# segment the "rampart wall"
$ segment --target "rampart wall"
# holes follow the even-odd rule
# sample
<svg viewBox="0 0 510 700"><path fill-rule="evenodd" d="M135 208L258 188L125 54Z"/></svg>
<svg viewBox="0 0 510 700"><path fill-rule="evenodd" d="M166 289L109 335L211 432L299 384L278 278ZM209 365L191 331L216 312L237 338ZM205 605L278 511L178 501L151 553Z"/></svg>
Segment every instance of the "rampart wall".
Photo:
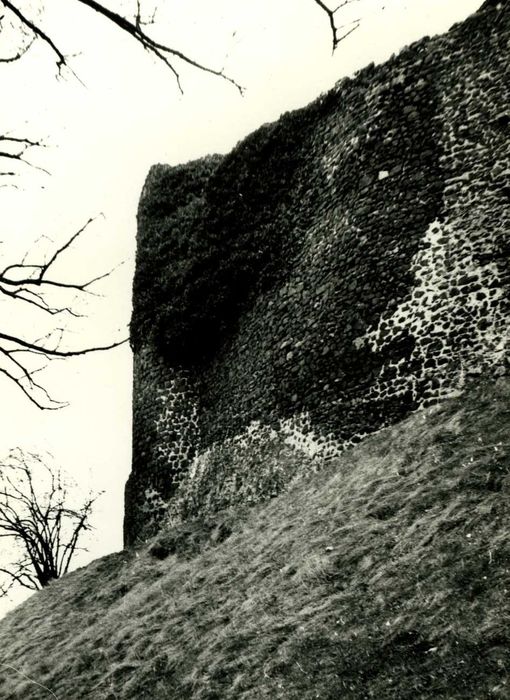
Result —
<svg viewBox="0 0 510 700"><path fill-rule="evenodd" d="M226 156L209 158L175 168L157 166L151 170L140 202L138 252L132 331L135 365L133 471L126 491L126 539L129 544L150 531L162 516L181 518L274 496L291 481L367 435L418 408L460 391L469 379L482 373L501 374L508 370L510 219L510 15L508 3L489 1L477 13L442 37L422 40L379 67L369 66L308 106L256 131Z"/></svg>

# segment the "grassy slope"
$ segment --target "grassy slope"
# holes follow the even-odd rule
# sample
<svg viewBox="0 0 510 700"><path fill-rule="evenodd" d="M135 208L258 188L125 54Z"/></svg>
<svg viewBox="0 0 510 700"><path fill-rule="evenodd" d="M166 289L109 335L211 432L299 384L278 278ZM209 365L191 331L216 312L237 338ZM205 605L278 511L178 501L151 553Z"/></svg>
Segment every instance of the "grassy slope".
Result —
<svg viewBox="0 0 510 700"><path fill-rule="evenodd" d="M510 698L510 667L508 502L510 493L510 386L500 382L496 388L480 390L415 415L399 425L371 437L321 473L264 506L223 522L221 527L197 523L161 537L159 544L179 550L162 560L162 546L106 557L64 578L8 615L0 624L0 694L2 700L54 697L19 672L52 690L59 700L77 698L142 699L343 698L409 699L428 698Z"/></svg>

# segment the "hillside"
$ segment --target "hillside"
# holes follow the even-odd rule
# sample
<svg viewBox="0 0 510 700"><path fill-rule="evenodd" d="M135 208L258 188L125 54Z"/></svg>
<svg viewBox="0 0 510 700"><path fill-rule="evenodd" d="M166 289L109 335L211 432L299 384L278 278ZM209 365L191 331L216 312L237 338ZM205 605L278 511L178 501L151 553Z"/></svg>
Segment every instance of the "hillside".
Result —
<svg viewBox="0 0 510 700"><path fill-rule="evenodd" d="M495 385L470 389L464 396L421 411L371 437L267 503L247 510L220 514L164 532L141 549L111 555L73 573L27 601L0 622L1 699L84 699L239 700L245 698L397 699L444 698L478 700L510 697L509 597L510 381L501 379Z"/></svg>

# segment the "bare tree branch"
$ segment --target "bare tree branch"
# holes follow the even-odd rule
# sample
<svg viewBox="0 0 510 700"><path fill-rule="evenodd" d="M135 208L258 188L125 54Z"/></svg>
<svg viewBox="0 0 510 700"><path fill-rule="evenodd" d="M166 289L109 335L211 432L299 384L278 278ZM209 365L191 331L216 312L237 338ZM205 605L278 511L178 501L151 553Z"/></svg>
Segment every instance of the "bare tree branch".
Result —
<svg viewBox="0 0 510 700"><path fill-rule="evenodd" d="M0 372L12 380L22 391L32 403L42 410L56 410L69 405L65 402L61 402L53 399L45 388L34 380L33 375L44 368L38 368L35 370L30 371L20 362L13 357L13 352L0 347L0 354L4 355L19 371L18 373L11 372L6 368L0 368ZM37 394L42 395L44 402L37 398Z"/></svg>
<svg viewBox="0 0 510 700"><path fill-rule="evenodd" d="M73 309L71 304L52 300L48 295L56 293L67 294L74 291L74 296L84 294L98 296L90 287L110 276L115 269L103 273L81 283L65 282L52 275L53 269L62 257L97 218L91 218L76 231L46 259L41 262L29 262L26 255L20 263L8 264L0 272L0 294L16 301L22 302L51 317L55 317L65 314L72 318L79 318L83 316ZM66 328L55 327L42 338L36 339L4 331L0 332L0 358L5 359L0 368L0 373L15 383L33 404L42 409L57 410L69 404L53 399L45 388L33 376L44 369L48 361L80 356L113 349L127 342L127 338L107 344L81 347L77 349L62 347L62 338L70 333ZM44 360L44 364L33 367L27 364L28 356L38 357Z"/></svg>
<svg viewBox="0 0 510 700"><path fill-rule="evenodd" d="M360 26L361 20L357 19L347 24L337 26L335 16L337 12L349 5L360 0L345 0L333 10L328 7L322 0L313 0L326 14L328 18L332 35L332 50L335 51L339 44L351 34ZM345 29L347 30L342 34L340 30ZM349 26L349 30L345 28Z"/></svg>
<svg viewBox="0 0 510 700"><path fill-rule="evenodd" d="M57 67L60 73L62 67L67 66L66 61L64 56L53 41L50 36L45 33L41 28L27 17L9 0L1 0L2 4L19 20L21 24L25 27L32 33L34 37L39 39L46 43L57 56Z"/></svg>
<svg viewBox="0 0 510 700"><path fill-rule="evenodd" d="M157 57L171 69L175 76L180 90L182 91L179 74L170 61L169 56L178 59L191 66L201 71L214 75L223 79L235 86L242 95L244 90L241 85L222 71L208 67L178 50L156 41L147 35L138 19L140 14L138 9L137 19L134 24L121 15L110 10L100 3L95 0L77 0L77 1L95 11L106 18L114 24L130 35L137 41L150 53Z"/></svg>
<svg viewBox="0 0 510 700"><path fill-rule="evenodd" d="M10 55L0 57L0 63L13 63L21 59L24 54L29 50L36 37L32 34L23 29L23 25L18 23L16 30L17 33L21 32L21 33L26 40L26 44L22 45ZM5 25L5 14L0 17L0 32L6 31Z"/></svg>
<svg viewBox="0 0 510 700"><path fill-rule="evenodd" d="M45 356L49 358L54 357L66 358L67 357L75 357L97 352L110 350L118 347L126 343L128 339L124 339L104 346L95 346L87 348L83 348L72 350L61 350L57 347L51 348L24 340L18 337L0 332L0 339L7 341L16 345L27 351L31 351Z"/></svg>
<svg viewBox="0 0 510 700"><path fill-rule="evenodd" d="M112 10L95 0L76 0L76 2L82 4L103 17L120 29L130 35L136 41L149 53L165 64L172 72L177 82L178 88L182 93L182 87L179 73L174 64L175 60L180 61L200 71L219 77L233 85L242 95L244 90L241 85L223 71L209 67L179 50L157 41L148 35L144 28L153 21L146 22L142 21L140 2L137 3L137 10L134 21ZM45 43L56 57L57 70L61 75L63 68L69 68L66 57L53 40L39 25L24 14L20 10L11 0L0 0L1 4L15 16L24 28L32 33L35 38Z"/></svg>
<svg viewBox="0 0 510 700"><path fill-rule="evenodd" d="M27 52L35 39L34 36L27 46L25 46L20 49L14 54L10 56L0 57L0 63L13 63L21 59L23 55Z"/></svg>
<svg viewBox="0 0 510 700"><path fill-rule="evenodd" d="M25 155L29 149L40 147L44 147L44 143L26 138L7 135L0 135L0 164L5 160L9 163L18 162L47 174L49 174L45 168L35 165L26 159ZM2 171L0 176L14 176L18 173L14 171Z"/></svg>
<svg viewBox="0 0 510 700"><path fill-rule="evenodd" d="M0 595L6 595L15 584L37 591L68 572L81 535L90 528L90 518L93 506L100 494L90 494L78 508L68 506L69 494L60 470L54 471L37 455L14 450L0 465L0 537L12 538L19 554L14 561L0 567L0 574L7 578L7 583L0 585Z"/></svg>
<svg viewBox="0 0 510 700"><path fill-rule="evenodd" d="M8 585L4 585L0 586L0 597L7 595L15 584L18 584L31 590L39 590L40 587L30 573L26 571L24 565L19 565L13 571L0 566L0 573L1 573L7 576L11 579Z"/></svg>

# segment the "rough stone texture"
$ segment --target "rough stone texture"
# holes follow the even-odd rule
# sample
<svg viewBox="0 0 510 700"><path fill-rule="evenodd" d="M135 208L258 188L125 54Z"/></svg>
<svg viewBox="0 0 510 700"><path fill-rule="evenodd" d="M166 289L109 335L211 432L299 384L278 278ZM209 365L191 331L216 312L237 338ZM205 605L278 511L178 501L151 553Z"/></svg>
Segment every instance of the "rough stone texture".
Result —
<svg viewBox="0 0 510 700"><path fill-rule="evenodd" d="M139 331L135 354L134 463L126 494L126 541L131 544L166 512L173 518L188 517L240 502L251 502L273 496L295 478L320 467L322 460L421 406L458 392L472 375L508 371L510 182L510 78L508 65L510 15L508 2L492 2L444 36L419 42L378 68L371 65L303 110L282 117L276 126L264 127L248 139L255 156L251 182L260 179L267 133L286 139L291 131L301 157L270 211L272 234L283 236L271 260L272 277L261 264L260 277L231 330L204 360L174 367L154 355L161 351ZM240 144L231 155L175 168L160 166L152 170L142 194L138 257L147 255L147 238L165 222L147 214L157 185L179 177L179 198L191 172L199 173L190 195L206 205L226 175L235 183L244 146ZM148 308L143 296L151 280L141 274L135 281L135 333L146 327L159 310ZM186 213L189 199L175 201L171 186L166 193L174 227ZM240 184L225 204L235 223L245 170L250 174L251 162L244 162ZM177 254L162 262L169 267L179 262Z"/></svg>
<svg viewBox="0 0 510 700"><path fill-rule="evenodd" d="M174 496L180 480L192 463L197 450L199 432L197 403L188 374L181 370L170 369L147 347L135 355L134 365L133 420L133 443L137 446L133 451L132 472L126 487L125 498L125 525L127 530L139 528L141 522L149 531L165 513L168 500ZM146 472L150 464L150 477Z"/></svg>

